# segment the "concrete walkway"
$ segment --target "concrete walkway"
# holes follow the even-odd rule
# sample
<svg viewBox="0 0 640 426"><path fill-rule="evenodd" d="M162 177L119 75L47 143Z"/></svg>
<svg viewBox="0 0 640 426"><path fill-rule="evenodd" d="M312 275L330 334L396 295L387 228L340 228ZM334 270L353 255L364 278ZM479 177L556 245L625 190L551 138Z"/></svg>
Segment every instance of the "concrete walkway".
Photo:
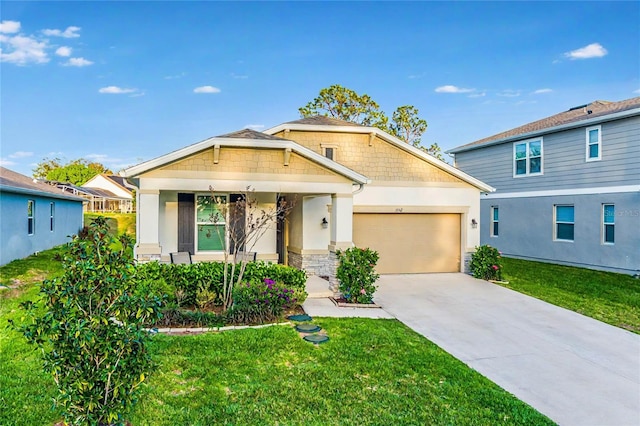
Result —
<svg viewBox="0 0 640 426"><path fill-rule="evenodd" d="M606 426L640 425L640 336L504 288L461 274L426 274L422 275L383 275L378 282L379 288L374 301L386 311L454 356L561 425Z"/></svg>

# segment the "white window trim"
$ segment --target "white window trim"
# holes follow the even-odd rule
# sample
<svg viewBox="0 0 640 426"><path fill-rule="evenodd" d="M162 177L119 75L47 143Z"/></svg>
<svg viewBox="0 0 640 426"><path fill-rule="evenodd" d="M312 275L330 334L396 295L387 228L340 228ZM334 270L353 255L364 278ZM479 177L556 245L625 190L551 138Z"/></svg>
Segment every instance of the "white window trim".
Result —
<svg viewBox="0 0 640 426"><path fill-rule="evenodd" d="M499 218L500 213L499 206L491 206L490 213L491 214L490 219L490 237L499 237L500 229L498 230L498 234L494 234L494 225L497 221L499 229L500 227L500 216ZM498 209L498 221L494 220L494 210Z"/></svg>
<svg viewBox="0 0 640 426"><path fill-rule="evenodd" d="M539 176L544 174L544 144L543 137L542 137L518 141L513 143L512 153L513 173L513 178L520 178L534 176ZM529 172L530 165L529 148L529 144L532 142L537 142L538 140L540 143L540 172L534 173ZM526 163L526 168L527 172L524 174L516 174L517 167L516 166L516 145L526 144L526 155L525 159Z"/></svg>
<svg viewBox="0 0 640 426"><path fill-rule="evenodd" d="M35 235L36 227L35 221L36 217L35 208L36 210L35 200L30 199L26 201L28 202L28 208L30 203L31 205L31 216L27 210L27 221L28 219L27 228L27 235L31 236ZM28 228L29 220L31 220L32 224L32 231L30 234Z"/></svg>
<svg viewBox="0 0 640 426"><path fill-rule="evenodd" d="M225 197L227 204L229 204L230 194L226 193L216 194L212 195L211 193L196 193L195 196L194 221L195 222L194 239L194 248L195 254L211 254L224 253L225 250L198 250L198 224L206 224L211 225L211 223L198 222L198 214L197 209L199 196ZM225 233L224 237L225 241L225 248L229 248L229 239L226 227L228 222L228 218L229 217L225 217L224 221L225 229ZM226 216L229 214L228 209L226 210ZM220 225L223 223L217 223Z"/></svg>
<svg viewBox="0 0 640 426"><path fill-rule="evenodd" d="M602 134L601 125L587 127L585 131L585 161L587 162L600 161L602 156ZM598 156L593 158L589 157L590 148L589 133L593 130L598 130L598 143L597 141L598 149Z"/></svg>
<svg viewBox="0 0 640 426"><path fill-rule="evenodd" d="M49 222L50 232L55 232L55 202L50 202L50 218Z"/></svg>
<svg viewBox="0 0 640 426"><path fill-rule="evenodd" d="M559 242L574 243L575 239L575 205L571 204L553 204L553 241ZM572 224L574 227L574 240L562 239L557 238L557 225L560 224ZM557 217L557 207L573 207L574 211L574 222L558 222Z"/></svg>
<svg viewBox="0 0 640 426"><path fill-rule="evenodd" d="M336 144L328 144L322 143L321 145L320 143L322 154L326 159L326 149L329 148L333 149L333 157L332 161L337 161L337 157L338 145Z"/></svg>
<svg viewBox="0 0 640 426"><path fill-rule="evenodd" d="M603 203L602 206L602 210L601 208L602 214L601 241L603 245L607 245L611 246L615 245L615 204L613 203ZM614 214L613 221L612 223L605 223L605 207L607 206L613 206L614 210ZM608 225L612 225L614 230L614 242L609 242L605 241L606 231L606 226Z"/></svg>

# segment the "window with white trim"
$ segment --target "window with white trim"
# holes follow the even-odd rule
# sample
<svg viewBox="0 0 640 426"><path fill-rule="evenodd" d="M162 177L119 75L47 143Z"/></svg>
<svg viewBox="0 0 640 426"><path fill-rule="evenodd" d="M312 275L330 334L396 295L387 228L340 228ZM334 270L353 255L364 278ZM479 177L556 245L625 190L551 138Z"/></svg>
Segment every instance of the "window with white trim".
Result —
<svg viewBox="0 0 640 426"><path fill-rule="evenodd" d="M33 235L35 232L35 200L27 200L27 225L28 235Z"/></svg>
<svg viewBox="0 0 640 426"><path fill-rule="evenodd" d="M514 158L513 169L513 173L514 177L518 177L536 175L541 175L543 172L543 138L514 143L513 154Z"/></svg>
<svg viewBox="0 0 640 426"><path fill-rule="evenodd" d="M614 204L603 204L603 225L602 236L604 244L615 244L615 208Z"/></svg>
<svg viewBox="0 0 640 426"><path fill-rule="evenodd" d="M491 209L491 231L490 235L493 237L497 237L499 234L499 207L497 206L492 206Z"/></svg>
<svg viewBox="0 0 640 426"><path fill-rule="evenodd" d="M322 154L322 155L331 160L336 161L337 157L337 150L338 146L333 144L321 144Z"/></svg>
<svg viewBox="0 0 640 426"><path fill-rule="evenodd" d="M54 231L55 221L55 202L51 202L50 205L50 231L52 232Z"/></svg>
<svg viewBox="0 0 640 426"><path fill-rule="evenodd" d="M554 239L560 241L574 241L574 228L575 224L574 215L574 205L554 205L554 219L555 223L554 230Z"/></svg>
<svg viewBox="0 0 640 426"><path fill-rule="evenodd" d="M226 248L226 221L224 205L226 205L227 199L227 195L196 195L196 251L224 251Z"/></svg>
<svg viewBox="0 0 640 426"><path fill-rule="evenodd" d="M597 161L601 160L601 126L594 126L586 128L586 162Z"/></svg>

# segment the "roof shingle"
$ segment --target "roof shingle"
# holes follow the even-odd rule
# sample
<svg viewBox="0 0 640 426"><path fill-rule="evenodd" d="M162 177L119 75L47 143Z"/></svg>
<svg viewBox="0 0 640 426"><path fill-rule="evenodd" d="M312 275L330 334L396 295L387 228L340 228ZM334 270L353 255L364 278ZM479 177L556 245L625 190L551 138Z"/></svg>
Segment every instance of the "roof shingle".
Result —
<svg viewBox="0 0 640 426"><path fill-rule="evenodd" d="M315 116L307 117L297 120L291 121L284 124L294 124L317 125L342 126L355 126L364 127L361 125L356 123L350 122L335 118L324 116L319 115Z"/></svg>

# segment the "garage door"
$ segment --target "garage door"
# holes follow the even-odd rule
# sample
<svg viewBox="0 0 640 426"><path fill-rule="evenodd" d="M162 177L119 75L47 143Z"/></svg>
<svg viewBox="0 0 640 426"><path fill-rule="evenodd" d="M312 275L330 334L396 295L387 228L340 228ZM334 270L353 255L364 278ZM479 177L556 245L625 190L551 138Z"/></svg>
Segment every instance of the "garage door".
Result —
<svg viewBox="0 0 640 426"><path fill-rule="evenodd" d="M357 247L374 249L379 253L380 257L376 270L380 274L401 273L455 272L460 271L460 214L404 214L356 213L353 219L353 242Z"/></svg>

